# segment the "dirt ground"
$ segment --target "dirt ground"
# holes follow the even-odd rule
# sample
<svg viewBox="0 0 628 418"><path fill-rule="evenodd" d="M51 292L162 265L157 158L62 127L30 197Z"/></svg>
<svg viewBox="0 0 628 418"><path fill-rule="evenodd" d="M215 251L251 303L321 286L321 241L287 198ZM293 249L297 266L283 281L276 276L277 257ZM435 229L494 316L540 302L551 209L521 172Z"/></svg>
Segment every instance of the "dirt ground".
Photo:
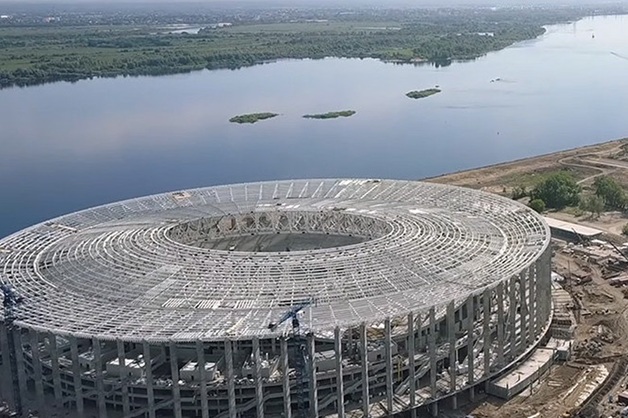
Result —
<svg viewBox="0 0 628 418"><path fill-rule="evenodd" d="M566 281L564 286L574 299L573 309L577 322L572 357L568 362L555 364L547 375L532 387L509 401L505 401L490 397L470 409L468 413L477 418L522 418L571 417L574 412L574 406L583 402L595 386L606 380L610 382L615 365L621 358L628 358L628 301L622 289L611 286L603 277L602 268L591 262L564 252L559 247L553 259L553 270L567 277L590 277L591 281L580 285L575 281ZM585 417L619 417L619 411L624 407L616 402L616 395L626 387L625 372L618 377L595 404L600 415L588 412ZM610 394L612 402L607 399Z"/></svg>
<svg viewBox="0 0 628 418"><path fill-rule="evenodd" d="M627 144L626 139L621 139L594 145L567 150L563 151L470 170L447 174L441 176L425 179L432 182L462 186L503 193L503 187L509 188L520 185L522 181L539 174L562 169L570 168L580 174L581 180L615 169L616 168L581 160L603 158L617 160L625 155L622 146Z"/></svg>
<svg viewBox="0 0 628 418"><path fill-rule="evenodd" d="M563 243L556 248L553 260L553 270L568 278L564 286L574 299L571 308L577 321L572 358L568 362L555 365L547 375L532 388L506 402L492 397L487 398L466 411L477 418L524 418L571 417L574 412L574 405L581 403L594 386L602 382L600 391L596 398L595 408L580 414L587 417L618 417L623 405L617 404L617 394L627 389L626 371L619 370L620 365L628 363L628 288L613 287L609 282L607 269L586 256L578 255ZM596 177L603 175L611 176L628 189L628 140L623 139L522 160L426 179L433 182L470 187L510 197L513 187L525 187L529 190L548 173L564 170L569 171L581 185L585 194L591 193L591 187ZM562 211L546 213L547 216L600 229L606 233L605 238L619 243L628 241L628 237L620 235L623 227L628 221L628 217L620 212L608 212L596 217L569 208ZM617 274L628 274L628 263L624 271Z"/></svg>

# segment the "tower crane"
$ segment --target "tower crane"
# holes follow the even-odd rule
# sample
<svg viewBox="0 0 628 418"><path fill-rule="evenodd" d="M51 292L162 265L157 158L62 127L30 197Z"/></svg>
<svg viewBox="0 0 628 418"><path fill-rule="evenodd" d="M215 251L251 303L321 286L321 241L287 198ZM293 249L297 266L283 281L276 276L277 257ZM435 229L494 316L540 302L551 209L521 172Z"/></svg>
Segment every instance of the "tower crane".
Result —
<svg viewBox="0 0 628 418"><path fill-rule="evenodd" d="M298 316L299 312L312 304L312 298L293 306L290 310L284 313L278 321L269 323L268 328L274 331L282 324L291 319L292 325L293 357L293 363L295 370L297 385L297 398L299 414L301 418L307 418L308 415L306 405L306 388L308 385L306 378L307 373L306 366L307 349L305 336L301 335L300 324Z"/></svg>
<svg viewBox="0 0 628 418"><path fill-rule="evenodd" d="M23 298L16 293L10 285L6 284L0 284L0 292L2 292L3 298L4 323L7 330L7 335L9 350L9 361L12 383L14 405L16 416L21 417L23 412L21 396L19 385L17 366L17 356L15 344L14 333L15 328L14 323L17 318L17 307L23 302Z"/></svg>

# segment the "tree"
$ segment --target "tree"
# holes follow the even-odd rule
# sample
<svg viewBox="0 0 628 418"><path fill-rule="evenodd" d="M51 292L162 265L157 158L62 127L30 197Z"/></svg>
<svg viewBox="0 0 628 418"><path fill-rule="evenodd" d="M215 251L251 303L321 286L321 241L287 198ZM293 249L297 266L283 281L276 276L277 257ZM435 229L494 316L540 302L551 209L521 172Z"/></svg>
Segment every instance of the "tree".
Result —
<svg viewBox="0 0 628 418"><path fill-rule="evenodd" d="M542 213L546 208L545 202L543 200L539 199L535 199L529 202L529 207L535 211L539 213Z"/></svg>
<svg viewBox="0 0 628 418"><path fill-rule="evenodd" d="M589 212L593 215L594 214L598 217L603 212L606 205L605 199L597 195L587 196L587 197L580 200L579 208L585 212Z"/></svg>
<svg viewBox="0 0 628 418"><path fill-rule="evenodd" d="M606 203L606 208L614 210L625 210L627 201L626 195L621 186L613 178L606 176L600 176L594 180L594 186L596 195L604 199Z"/></svg>
<svg viewBox="0 0 628 418"><path fill-rule="evenodd" d="M570 174L564 171L560 171L550 175L544 180L535 186L535 188L531 191L530 196L532 200L540 199L545 203L547 208L555 208L560 209L566 206L572 206L578 204L579 200L579 195L581 188Z"/></svg>

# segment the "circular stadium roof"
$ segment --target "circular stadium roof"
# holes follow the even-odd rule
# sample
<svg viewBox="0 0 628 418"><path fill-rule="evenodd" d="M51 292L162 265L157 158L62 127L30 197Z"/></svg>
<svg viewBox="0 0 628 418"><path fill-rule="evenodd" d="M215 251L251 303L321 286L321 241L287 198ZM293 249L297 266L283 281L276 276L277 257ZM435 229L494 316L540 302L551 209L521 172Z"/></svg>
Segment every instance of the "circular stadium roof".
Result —
<svg viewBox="0 0 628 418"><path fill-rule="evenodd" d="M463 298L523 270L539 257L550 241L549 229L536 213L510 200L474 190L421 182L350 179L312 179L227 185L155 195L110 204L63 216L27 229L0 240L0 280L12 284L25 301L19 311L19 326L85 337L156 341L178 341L240 339L284 333L291 327L289 320L273 332L267 326L304 301L313 301L302 312L301 327L324 335L333 328L375 321Z"/></svg>

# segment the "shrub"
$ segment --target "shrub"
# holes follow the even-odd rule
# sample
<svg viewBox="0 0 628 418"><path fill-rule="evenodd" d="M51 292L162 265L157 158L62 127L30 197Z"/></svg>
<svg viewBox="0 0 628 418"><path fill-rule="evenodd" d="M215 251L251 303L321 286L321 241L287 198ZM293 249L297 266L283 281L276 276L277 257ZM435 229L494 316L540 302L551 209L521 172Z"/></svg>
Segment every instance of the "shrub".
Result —
<svg viewBox="0 0 628 418"><path fill-rule="evenodd" d="M531 201L530 200L529 207L539 213L542 213L546 208L545 202L541 199L535 199Z"/></svg>

